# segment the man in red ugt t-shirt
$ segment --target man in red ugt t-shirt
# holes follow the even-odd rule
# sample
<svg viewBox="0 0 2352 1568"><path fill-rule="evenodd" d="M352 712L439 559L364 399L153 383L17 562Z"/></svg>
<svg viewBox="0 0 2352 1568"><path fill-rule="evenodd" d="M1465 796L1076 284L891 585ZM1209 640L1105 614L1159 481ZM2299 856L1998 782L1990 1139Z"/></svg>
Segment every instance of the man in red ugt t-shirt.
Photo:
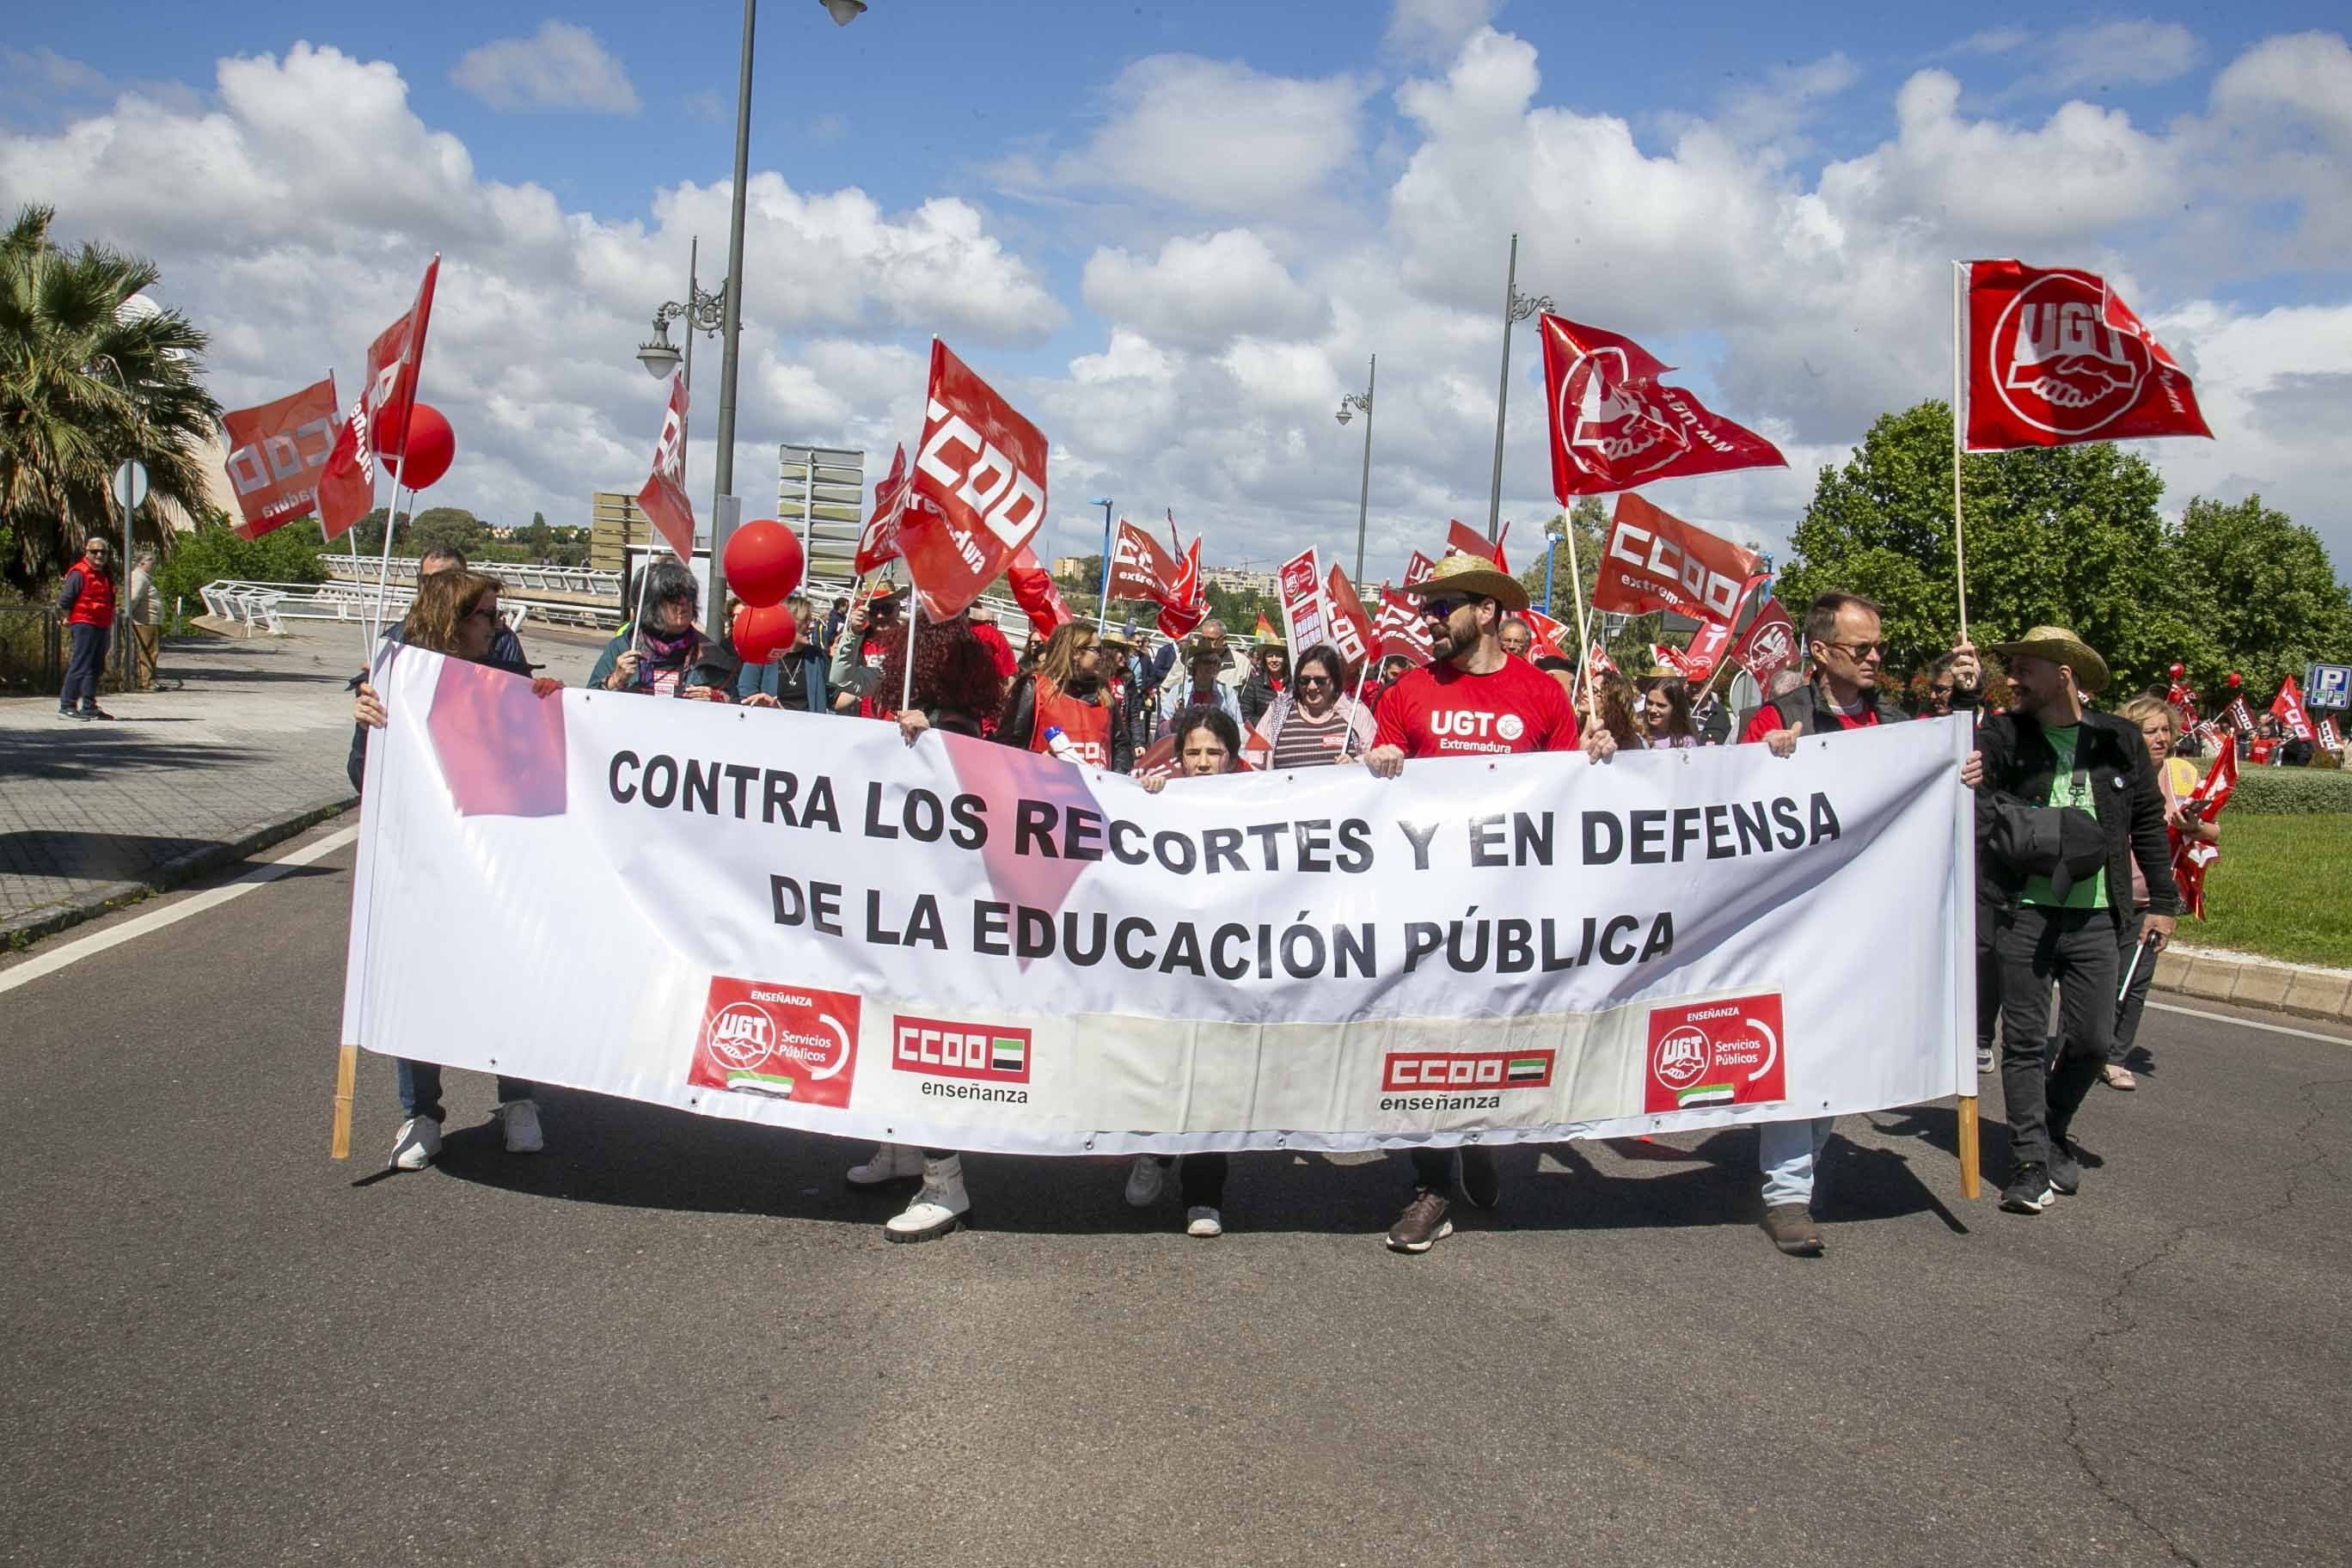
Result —
<svg viewBox="0 0 2352 1568"><path fill-rule="evenodd" d="M1423 618L1433 633L1433 663L1402 676L1379 705L1374 745L1365 761L1375 776L1394 777L1409 758L1505 754L1579 749L1579 723L1565 694L1550 675L1503 652L1498 636L1505 615L1529 607L1525 588L1485 560L1457 553L1447 557L1430 576L1403 590L1421 598ZM1423 1146L1412 1150L1416 1193L1387 1236L1387 1246L1400 1252L1421 1254L1453 1231L1447 1216L1454 1151ZM1491 1147L1471 1143L1459 1149L1463 1191L1474 1206L1491 1209L1500 1202L1499 1176ZM1581 745L1595 763L1613 754L1615 741L1605 728L1596 726Z"/></svg>

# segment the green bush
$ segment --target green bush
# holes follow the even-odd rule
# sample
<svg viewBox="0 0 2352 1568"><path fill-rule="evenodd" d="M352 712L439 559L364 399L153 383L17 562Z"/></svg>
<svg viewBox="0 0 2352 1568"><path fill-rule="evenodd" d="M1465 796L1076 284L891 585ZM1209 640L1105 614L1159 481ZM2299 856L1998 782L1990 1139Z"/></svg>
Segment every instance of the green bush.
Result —
<svg viewBox="0 0 2352 1568"><path fill-rule="evenodd" d="M2352 813L2352 775L2339 770L2261 767L2242 763L2240 777L2224 813L2224 820L2232 816L2291 816Z"/></svg>
<svg viewBox="0 0 2352 1568"><path fill-rule="evenodd" d="M307 584L325 581L326 572L318 556L322 543L316 523L306 521L285 526L256 541L246 541L226 526L201 526L192 532L178 535L155 575L162 611L168 620L176 602L184 601L184 614L191 617L204 612L199 590L207 583L223 579Z"/></svg>

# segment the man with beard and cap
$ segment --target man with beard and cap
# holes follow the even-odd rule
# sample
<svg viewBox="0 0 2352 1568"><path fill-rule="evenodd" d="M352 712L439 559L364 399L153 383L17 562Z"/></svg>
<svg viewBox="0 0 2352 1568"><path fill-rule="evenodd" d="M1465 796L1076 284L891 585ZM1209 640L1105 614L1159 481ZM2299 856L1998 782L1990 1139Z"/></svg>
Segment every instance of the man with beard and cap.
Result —
<svg viewBox="0 0 2352 1568"><path fill-rule="evenodd" d="M2169 942L2182 904L2171 871L2163 797L2147 746L2132 721L2084 710L2081 697L2104 690L2110 678L2105 660L2065 627L2041 626L1992 649L2010 660L2012 710L1986 719L1977 732L1982 774L1976 803L1980 895L2000 904L2005 917L1996 941L2001 980L2001 1072L2014 1165L2000 1205L2011 1213L2038 1215L2056 1194L2074 1195L2081 1181L2070 1128L2088 1091L2102 1078L2116 1018L2120 926L2130 906L2136 860L2149 898L2141 937L2150 963ZM2059 990L2061 1046L2054 1069L2045 1055L2053 981Z"/></svg>
<svg viewBox="0 0 2352 1568"><path fill-rule="evenodd" d="M1504 653L1499 637L1505 615L1529 607L1525 587L1484 558L1454 553L1403 592L1421 597L1423 618L1433 633L1432 663L1404 674L1381 701L1367 765L1377 777L1396 777L1411 758L1488 755L1580 749L1579 725L1567 695L1551 676ZM1457 1151L1423 1145L1412 1151L1415 1193L1385 1239L1391 1250L1418 1255L1452 1233L1448 1198ZM1500 1177L1491 1147L1473 1143L1458 1150L1462 1188L1473 1206L1492 1210L1500 1201ZM1614 737L1596 729L1580 748L1597 763L1615 752Z"/></svg>

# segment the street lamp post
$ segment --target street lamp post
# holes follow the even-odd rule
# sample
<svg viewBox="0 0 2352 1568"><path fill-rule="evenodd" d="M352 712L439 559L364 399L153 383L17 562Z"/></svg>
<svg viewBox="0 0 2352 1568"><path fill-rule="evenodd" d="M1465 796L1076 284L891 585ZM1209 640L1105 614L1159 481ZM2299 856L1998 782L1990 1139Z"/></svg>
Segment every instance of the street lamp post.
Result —
<svg viewBox="0 0 2352 1568"><path fill-rule="evenodd" d="M720 294L707 293L698 288L698 235L689 239L689 284L685 301L666 301L657 307L653 318L655 335L640 345L635 357L652 377L662 381L683 366L685 386L691 393L694 342L698 334L716 334L723 324L723 298L729 286L722 281ZM686 331L683 354L669 340L668 322L683 319ZM710 591L714 595L719 588L719 551L714 547ZM683 473L688 429L682 426L680 433L681 477ZM724 601L714 600L707 614L719 615ZM691 426L691 405L684 426Z"/></svg>
<svg viewBox="0 0 2352 1568"><path fill-rule="evenodd" d="M1353 577L1354 582L1361 584L1364 574L1364 555L1368 511L1370 455L1371 447L1373 399L1376 382L1377 354L1370 358L1367 386L1361 394L1344 394L1335 418L1342 426L1348 425L1354 411L1361 411L1365 419L1364 444L1360 488L1360 514Z"/></svg>
<svg viewBox="0 0 2352 1568"><path fill-rule="evenodd" d="M1501 363L1491 485L1488 537L1492 542L1497 535L1508 386L1512 326L1540 310L1549 312L1554 301L1548 295L1526 296L1516 289L1516 261L1518 236L1512 234L1505 300Z"/></svg>
<svg viewBox="0 0 2352 1568"><path fill-rule="evenodd" d="M1109 498L1092 498L1088 504L1102 506L1105 514L1100 594L1098 604L1098 637L1107 634L1108 594L1112 560L1112 518L1113 500Z"/></svg>
<svg viewBox="0 0 2352 1568"><path fill-rule="evenodd" d="M722 363L718 426L709 588L704 601L713 626L723 612L723 553L736 519L732 479L743 268L744 231L756 0L744 0L730 211L728 272L722 289Z"/></svg>
<svg viewBox="0 0 2352 1568"><path fill-rule="evenodd" d="M1545 527L1547 543L1544 600L1542 608L1545 615L1550 616L1553 601L1553 563L1558 543L1568 524L1563 517L1556 517Z"/></svg>

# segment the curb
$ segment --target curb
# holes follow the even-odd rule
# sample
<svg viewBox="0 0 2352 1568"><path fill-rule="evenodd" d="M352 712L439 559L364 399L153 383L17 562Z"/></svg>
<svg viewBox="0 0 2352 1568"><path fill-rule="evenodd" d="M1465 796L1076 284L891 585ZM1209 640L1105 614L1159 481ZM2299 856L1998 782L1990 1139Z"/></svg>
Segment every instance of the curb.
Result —
<svg viewBox="0 0 2352 1568"><path fill-rule="evenodd" d="M149 896L173 889L220 867L233 863L298 835L357 805L359 797L348 795L266 822L232 841L209 844L156 866L144 878L102 885L71 903L49 906L0 921L0 952L8 952Z"/></svg>
<svg viewBox="0 0 2352 1568"><path fill-rule="evenodd" d="M2296 1016L2352 1023L2352 971L2292 964L2221 950L2169 947L2158 956L2154 988L2193 997Z"/></svg>

